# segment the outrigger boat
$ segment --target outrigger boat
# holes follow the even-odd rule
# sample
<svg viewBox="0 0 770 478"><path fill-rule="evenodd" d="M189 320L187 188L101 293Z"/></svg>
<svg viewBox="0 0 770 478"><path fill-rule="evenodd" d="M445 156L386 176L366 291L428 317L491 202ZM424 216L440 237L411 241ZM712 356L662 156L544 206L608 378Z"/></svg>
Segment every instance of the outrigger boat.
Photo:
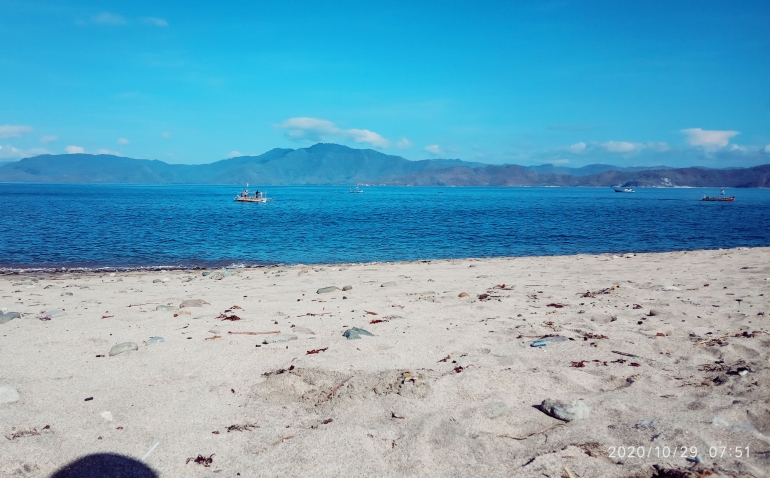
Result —
<svg viewBox="0 0 770 478"><path fill-rule="evenodd" d="M261 203L265 203L275 201L266 197L266 192L255 191L254 195L250 196L248 189L244 189L244 191L234 198L234 201L238 202Z"/></svg>
<svg viewBox="0 0 770 478"><path fill-rule="evenodd" d="M721 195L717 197L711 196L705 196L701 199L702 201L719 202L732 202L735 200L735 196L725 196L725 191L722 187L720 194Z"/></svg>
<svg viewBox="0 0 770 478"><path fill-rule="evenodd" d="M355 189L356 190L351 189L350 188L349 193L364 193L363 189L362 191L357 185Z"/></svg>
<svg viewBox="0 0 770 478"><path fill-rule="evenodd" d="M615 187L613 188L616 193L633 193L635 192L634 189L630 188L625 188Z"/></svg>

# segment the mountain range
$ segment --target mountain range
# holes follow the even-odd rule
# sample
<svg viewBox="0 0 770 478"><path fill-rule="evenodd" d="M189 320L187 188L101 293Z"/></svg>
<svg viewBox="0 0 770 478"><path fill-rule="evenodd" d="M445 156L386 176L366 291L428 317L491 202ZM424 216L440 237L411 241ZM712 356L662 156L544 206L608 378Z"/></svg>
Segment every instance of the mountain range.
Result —
<svg viewBox="0 0 770 478"><path fill-rule="evenodd" d="M249 183L259 185L351 185L358 184L436 186L601 186L660 187L682 186L705 187L770 187L770 164L749 168L719 169L696 168L672 168L664 166L626 168L603 164L591 164L577 169L547 164L538 166L494 165L450 159L434 159L414 161L368 149L356 149L334 144L321 143L307 148L295 149L274 149L258 156L243 156L200 165L169 164L158 160L143 160L110 155L69 154L61 155L42 155L0 165L0 182L159 184L240 184Z"/></svg>

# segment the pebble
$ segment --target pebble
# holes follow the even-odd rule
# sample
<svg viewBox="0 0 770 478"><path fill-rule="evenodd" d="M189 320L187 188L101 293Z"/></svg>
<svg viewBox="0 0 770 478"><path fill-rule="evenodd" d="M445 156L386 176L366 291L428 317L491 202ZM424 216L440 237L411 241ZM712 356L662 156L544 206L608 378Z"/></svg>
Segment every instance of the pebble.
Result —
<svg viewBox="0 0 770 478"><path fill-rule="evenodd" d="M651 309L648 314L648 316L657 316L661 315L661 311L655 309Z"/></svg>
<svg viewBox="0 0 770 478"><path fill-rule="evenodd" d="M158 305L155 310L158 311L171 311L178 310L178 307L169 305Z"/></svg>
<svg viewBox="0 0 770 478"><path fill-rule="evenodd" d="M55 309L47 311L46 311L38 318L45 320L50 320L51 318L60 317L66 315L66 314L67 313L60 309Z"/></svg>
<svg viewBox="0 0 770 478"><path fill-rule="evenodd" d="M338 287L334 286L327 286L329 287L324 287L317 290L317 294L328 293L338 290Z"/></svg>
<svg viewBox="0 0 770 478"><path fill-rule="evenodd" d="M226 276L221 272L216 271L218 272L214 272L209 275L209 278L213 280L221 280Z"/></svg>
<svg viewBox="0 0 770 478"><path fill-rule="evenodd" d="M465 292L461 292L458 296L459 298L468 297L469 295L469 294Z"/></svg>
<svg viewBox="0 0 770 478"><path fill-rule="evenodd" d="M18 391L14 388L8 385L0 385L0 405L9 404L19 401L19 395Z"/></svg>
<svg viewBox="0 0 770 478"><path fill-rule="evenodd" d="M164 341L163 337L158 336L154 336L147 340L146 344L149 345L160 343L164 342Z"/></svg>
<svg viewBox="0 0 770 478"><path fill-rule="evenodd" d="M315 334L311 329L304 327L293 327L295 328L291 328L292 332L297 333L315 335Z"/></svg>
<svg viewBox="0 0 770 478"><path fill-rule="evenodd" d="M382 284L381 283L381 287L392 287L397 286L397 283L392 281L388 282L386 282Z"/></svg>
<svg viewBox="0 0 770 478"><path fill-rule="evenodd" d="M506 404L501 402L497 402L492 404L488 410L486 416L490 419L494 419L504 415L508 414L510 410Z"/></svg>
<svg viewBox="0 0 770 478"><path fill-rule="evenodd" d="M73 293L71 292L64 292L59 295L61 296L73 296Z"/></svg>
<svg viewBox="0 0 770 478"><path fill-rule="evenodd" d="M547 345L547 343L551 342L553 343L566 341L570 340L566 337L562 336L555 336L551 337L547 337L536 341L530 344L531 347L542 347Z"/></svg>
<svg viewBox="0 0 770 478"><path fill-rule="evenodd" d="M171 279L167 277L165 277L161 279L161 282L165 283L170 282Z"/></svg>
<svg viewBox="0 0 770 478"><path fill-rule="evenodd" d="M574 400L570 405L557 400L547 399L541 403L541 409L550 416L566 421L588 418L590 414L590 407L582 401L578 400Z"/></svg>
<svg viewBox="0 0 770 478"><path fill-rule="evenodd" d="M203 300L199 299L189 299L184 301L180 304L179 308L192 307L201 307L205 304L209 304L209 303Z"/></svg>
<svg viewBox="0 0 770 478"><path fill-rule="evenodd" d="M666 286L661 289L663 291L680 291L681 289L677 287L673 286Z"/></svg>
<svg viewBox="0 0 770 478"><path fill-rule="evenodd" d="M125 342L116 345L111 348L109 354L110 356L114 356L129 350L138 350L138 345L133 342Z"/></svg>
<svg viewBox="0 0 770 478"><path fill-rule="evenodd" d="M347 285L342 288L343 291L347 291L352 290L352 285Z"/></svg>
<svg viewBox="0 0 770 478"><path fill-rule="evenodd" d="M203 277L208 276L212 273L209 271L203 271L202 274Z"/></svg>
<svg viewBox="0 0 770 478"><path fill-rule="evenodd" d="M299 338L295 335L291 334L278 333L280 334L271 335L264 339L263 344L278 343L287 342L292 340L296 340Z"/></svg>
<svg viewBox="0 0 770 478"><path fill-rule="evenodd" d="M11 320L22 317L21 316L21 314L17 312L8 312L0 314L0 324L3 324L8 322Z"/></svg>
<svg viewBox="0 0 770 478"><path fill-rule="evenodd" d="M366 330L361 328L356 327L352 327L344 332L343 335L348 339L360 339L362 335L369 336L373 336L375 335Z"/></svg>
<svg viewBox="0 0 770 478"><path fill-rule="evenodd" d="M151 282L154 283L160 283L163 282L159 279L155 279Z"/></svg>

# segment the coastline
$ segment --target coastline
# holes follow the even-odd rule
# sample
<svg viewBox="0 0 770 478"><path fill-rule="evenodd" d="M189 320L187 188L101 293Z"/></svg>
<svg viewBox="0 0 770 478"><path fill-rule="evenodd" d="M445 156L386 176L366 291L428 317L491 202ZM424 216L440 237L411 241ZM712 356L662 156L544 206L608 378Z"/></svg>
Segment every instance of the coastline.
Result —
<svg viewBox="0 0 770 478"><path fill-rule="evenodd" d="M140 458L159 442L144 462L161 476L258 475L470 475L561 476L565 465L578 476L651 476L654 464L665 469L711 471L716 476L769 476L770 418L766 392L770 377L770 247L652 253L423 260L419 261L267 266L223 271L179 270L82 271L46 273L28 271L0 276L0 308L23 314L0 325L0 359L5 365L0 383L18 391L18 402L0 404L0 423L7 438L0 469L6 475L44 476L89 453L114 452ZM696 446L701 464L678 457L612 458L609 447ZM565 422L536 409L546 399L583 402L590 417ZM750 447L750 457L709 458L711 446ZM355 326L375 334L350 341L341 334ZM109 356L112 346L133 341L138 349ZM214 457L209 468L186 460L198 455ZM530 346L545 335L566 337L539 347ZM242 332L274 332L288 341L264 344L277 334L249 335ZM205 300L201 307L179 307L183 300Z"/></svg>

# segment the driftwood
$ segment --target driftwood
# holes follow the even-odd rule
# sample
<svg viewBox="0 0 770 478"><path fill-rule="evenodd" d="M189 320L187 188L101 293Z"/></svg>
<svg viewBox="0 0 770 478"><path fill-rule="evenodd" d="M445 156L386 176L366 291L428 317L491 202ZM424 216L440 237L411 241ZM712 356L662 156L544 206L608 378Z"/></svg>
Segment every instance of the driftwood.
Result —
<svg viewBox="0 0 770 478"><path fill-rule="evenodd" d="M281 332L279 331L254 332L248 331L238 332L228 331L228 334L235 335L262 335L277 334Z"/></svg>

